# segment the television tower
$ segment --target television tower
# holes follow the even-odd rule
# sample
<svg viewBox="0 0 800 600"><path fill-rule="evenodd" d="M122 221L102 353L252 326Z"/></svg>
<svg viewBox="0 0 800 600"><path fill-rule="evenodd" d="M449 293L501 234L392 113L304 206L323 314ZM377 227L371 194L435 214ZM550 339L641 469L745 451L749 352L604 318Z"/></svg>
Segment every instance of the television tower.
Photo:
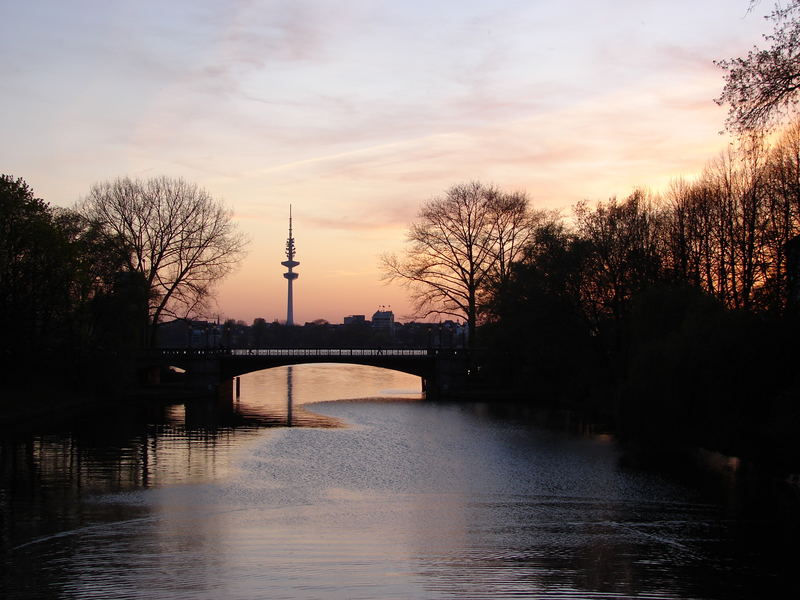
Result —
<svg viewBox="0 0 800 600"><path fill-rule="evenodd" d="M298 266L300 263L294 260L295 252L295 244L292 231L292 223L291 206L290 204L289 225L289 229L288 238L286 244L286 254L287 260L280 263L289 270L282 275L287 279L288 290L287 303L287 318L286 322L287 326L293 326L293 281L299 277L299 274L293 272L293 268Z"/></svg>

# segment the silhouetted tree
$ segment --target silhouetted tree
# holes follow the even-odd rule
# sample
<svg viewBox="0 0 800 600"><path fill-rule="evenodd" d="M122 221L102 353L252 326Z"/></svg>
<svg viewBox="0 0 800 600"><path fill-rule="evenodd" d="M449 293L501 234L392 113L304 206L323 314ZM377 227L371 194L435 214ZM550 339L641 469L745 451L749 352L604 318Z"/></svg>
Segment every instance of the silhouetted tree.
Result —
<svg viewBox="0 0 800 600"><path fill-rule="evenodd" d="M525 391L542 403L587 407L589 402L598 407L597 401L608 389L607 364L596 342L593 323L588 315L585 282L590 250L589 244L567 228L561 220L548 219L535 227L524 256L512 265L510 277L493 296L489 307L489 321L483 327L482 334L491 350L487 359L487 377L493 381Z"/></svg>
<svg viewBox="0 0 800 600"><path fill-rule="evenodd" d="M45 363L54 379L66 383L73 382L83 389L91 371L91 380L100 384L123 381L133 353L139 346L146 318L146 298L142 289L123 272L123 257L116 249L120 246L99 233L99 229L74 211L49 207L43 200L34 197L32 190L23 180L1 175L0 180L0 329L8 343L2 346L9 354L2 362L2 367L19 376L28 365L39 369Z"/></svg>
<svg viewBox="0 0 800 600"><path fill-rule="evenodd" d="M81 206L81 211L88 219L101 227L108 240L119 244L127 259L126 270L140 273L148 284L149 292L150 345L154 343L159 320L164 316L185 317L202 309L211 292L212 286L230 272L243 256L246 243L242 235L238 233L231 219L231 213L204 190L181 179L158 177L142 181L123 178L95 185Z"/></svg>
<svg viewBox="0 0 800 600"><path fill-rule="evenodd" d="M16 355L29 353L46 354L64 337L64 329L71 306L70 293L70 278L71 268L66 238L56 224L49 206L42 200L35 197L32 190L24 180L3 174L0 178L0 329L8 343L3 345L4 349Z"/></svg>
<svg viewBox="0 0 800 600"><path fill-rule="evenodd" d="M474 340L475 329L482 313L482 306L491 287L509 276L511 264L520 257L530 234L531 215L525 194L509 194L477 182L454 185L442 196L433 198L423 205L408 232L409 247L401 258L392 254L381 257L385 279L400 281L410 289L419 315L423 317L433 314L447 315L467 320L470 340Z"/></svg>
<svg viewBox="0 0 800 600"><path fill-rule="evenodd" d="M588 261L583 282L583 296L596 320L609 316L619 320L623 315L627 304L633 294L661 278L661 241L658 221L660 217L651 202L643 192L637 190L622 202L612 199L605 203L599 203L593 210L585 203L580 203L574 208L577 235L589 245Z"/></svg>
<svg viewBox="0 0 800 600"><path fill-rule="evenodd" d="M770 46L766 49L753 48L746 56L719 61L715 63L725 70L725 83L721 96L715 100L719 104L729 104L730 108L726 124L733 133L753 133L773 125L783 116L795 110L800 88L800 0L791 0L784 5L777 4L768 18L773 22L773 32L765 36L765 40Z"/></svg>
<svg viewBox="0 0 800 600"><path fill-rule="evenodd" d="M675 180L667 191L666 198L666 215L663 231L665 246L664 265L673 280L687 282L698 287L702 287L713 294L716 266L713 241L710 234L715 211L715 193L710 183L703 178L691 184L683 180Z"/></svg>
<svg viewBox="0 0 800 600"><path fill-rule="evenodd" d="M789 295L787 244L800 233L800 125L794 123L770 148L757 141L735 149L730 148L709 164L697 180L691 183L680 181L674 183L668 191L663 206L663 263L673 279L699 286L722 302L728 308L755 312L767 310L780 313L786 309Z"/></svg>
<svg viewBox="0 0 800 600"><path fill-rule="evenodd" d="M790 297L790 278L797 274L790 274L789 243L800 234L800 121L796 120L785 130L772 149L767 161L765 178L766 200L765 231L763 237L765 245L763 265L764 270L762 287L757 292L757 303L760 307L779 313L783 312L789 307Z"/></svg>
<svg viewBox="0 0 800 600"><path fill-rule="evenodd" d="M103 285L96 288L90 298L78 306L74 320L75 325L79 330L74 337L76 343L72 353L77 354L76 358L85 361L86 366L77 372L78 380L90 372L94 387L104 392L121 387L130 382L135 372L135 357L144 345L148 327L147 311L148 287L141 273L125 271L120 268L112 276L104 275Z"/></svg>

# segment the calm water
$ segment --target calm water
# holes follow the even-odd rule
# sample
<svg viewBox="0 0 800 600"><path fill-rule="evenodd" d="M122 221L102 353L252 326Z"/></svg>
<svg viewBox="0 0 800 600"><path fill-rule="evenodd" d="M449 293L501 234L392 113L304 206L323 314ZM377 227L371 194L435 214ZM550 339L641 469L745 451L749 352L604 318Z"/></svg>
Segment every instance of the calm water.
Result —
<svg viewBox="0 0 800 600"><path fill-rule="evenodd" d="M0 598L183 598L200 599L321 598L729 598L796 597L797 585L786 576L798 558L779 545L772 512L764 510L756 518L716 496L652 473L620 467L620 449L606 436L588 437L538 428L525 420L499 415L485 406L421 402L418 378L373 368L336 365L308 365L260 372L241 378L241 397L229 408L206 404L109 412L77 420L69 429L5 437L2 447L2 568Z"/></svg>

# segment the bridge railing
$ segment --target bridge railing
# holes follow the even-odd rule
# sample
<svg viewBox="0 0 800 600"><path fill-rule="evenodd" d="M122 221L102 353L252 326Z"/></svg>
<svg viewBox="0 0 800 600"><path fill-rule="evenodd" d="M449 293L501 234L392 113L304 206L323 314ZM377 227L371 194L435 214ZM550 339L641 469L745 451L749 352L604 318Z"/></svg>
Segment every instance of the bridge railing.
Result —
<svg viewBox="0 0 800 600"><path fill-rule="evenodd" d="M463 350L435 348L176 348L170 349L166 348L150 351L149 355L158 357L195 358L252 357L374 357L380 356L391 357L426 357L457 354Z"/></svg>
<svg viewBox="0 0 800 600"><path fill-rule="evenodd" d="M430 352L426 349L392 349L358 348L288 348L282 349L272 348L254 349L231 349L231 356L282 356L347 357L384 356L428 356Z"/></svg>

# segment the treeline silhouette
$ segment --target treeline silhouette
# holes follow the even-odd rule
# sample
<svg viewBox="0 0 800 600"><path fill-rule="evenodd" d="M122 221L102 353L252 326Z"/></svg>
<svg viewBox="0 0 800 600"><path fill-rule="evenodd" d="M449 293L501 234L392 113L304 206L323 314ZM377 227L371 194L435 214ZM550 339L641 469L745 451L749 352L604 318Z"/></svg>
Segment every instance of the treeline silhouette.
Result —
<svg viewBox="0 0 800 600"><path fill-rule="evenodd" d="M609 423L624 439L653 446L699 444L733 454L800 466L797 351L800 260L800 121L770 143L755 138L720 155L693 181L677 180L661 195L636 189L628 198L578 204L569 215L537 212L526 226L524 252L510 260L502 278L487 278L493 289L470 289L483 321L476 339L488 351L478 379L491 388L505 388L541 404L573 410ZM4 334L2 370L7 386L23 389L41 383L99 393L112 392L131 382L136 354L146 344L153 290L139 271L129 269L130 247L77 211L53 208L37 197L23 180L0 175L0 325ZM282 340L283 330L258 323L252 329L264 342ZM320 324L307 331L330 344L331 329ZM430 342L432 332L416 331ZM18 401L9 393L6 402Z"/></svg>
<svg viewBox="0 0 800 600"><path fill-rule="evenodd" d="M733 454L800 465L800 417L798 369L798 262L800 239L800 123L795 123L771 145L757 139L719 155L695 181L677 180L661 196L638 190L623 200L612 199L592 207L580 202L568 218L551 215L538 220L523 260L516 262L508 282L493 291L482 333L491 351L485 377L495 385L504 385L552 406L577 410L610 423L627 440L654 446L699 444Z"/></svg>
<svg viewBox="0 0 800 600"><path fill-rule="evenodd" d="M55 391L54 403L73 390L88 392L108 392L118 389L130 381L135 353L140 349L147 324L148 287L141 277L124 269L126 258L123 247L101 234L98 226L72 210L54 208L38 198L24 180L3 174L0 178L0 331L4 332L0 366L6 391L24 391L26 395L3 393L3 404L19 405L38 388Z"/></svg>

